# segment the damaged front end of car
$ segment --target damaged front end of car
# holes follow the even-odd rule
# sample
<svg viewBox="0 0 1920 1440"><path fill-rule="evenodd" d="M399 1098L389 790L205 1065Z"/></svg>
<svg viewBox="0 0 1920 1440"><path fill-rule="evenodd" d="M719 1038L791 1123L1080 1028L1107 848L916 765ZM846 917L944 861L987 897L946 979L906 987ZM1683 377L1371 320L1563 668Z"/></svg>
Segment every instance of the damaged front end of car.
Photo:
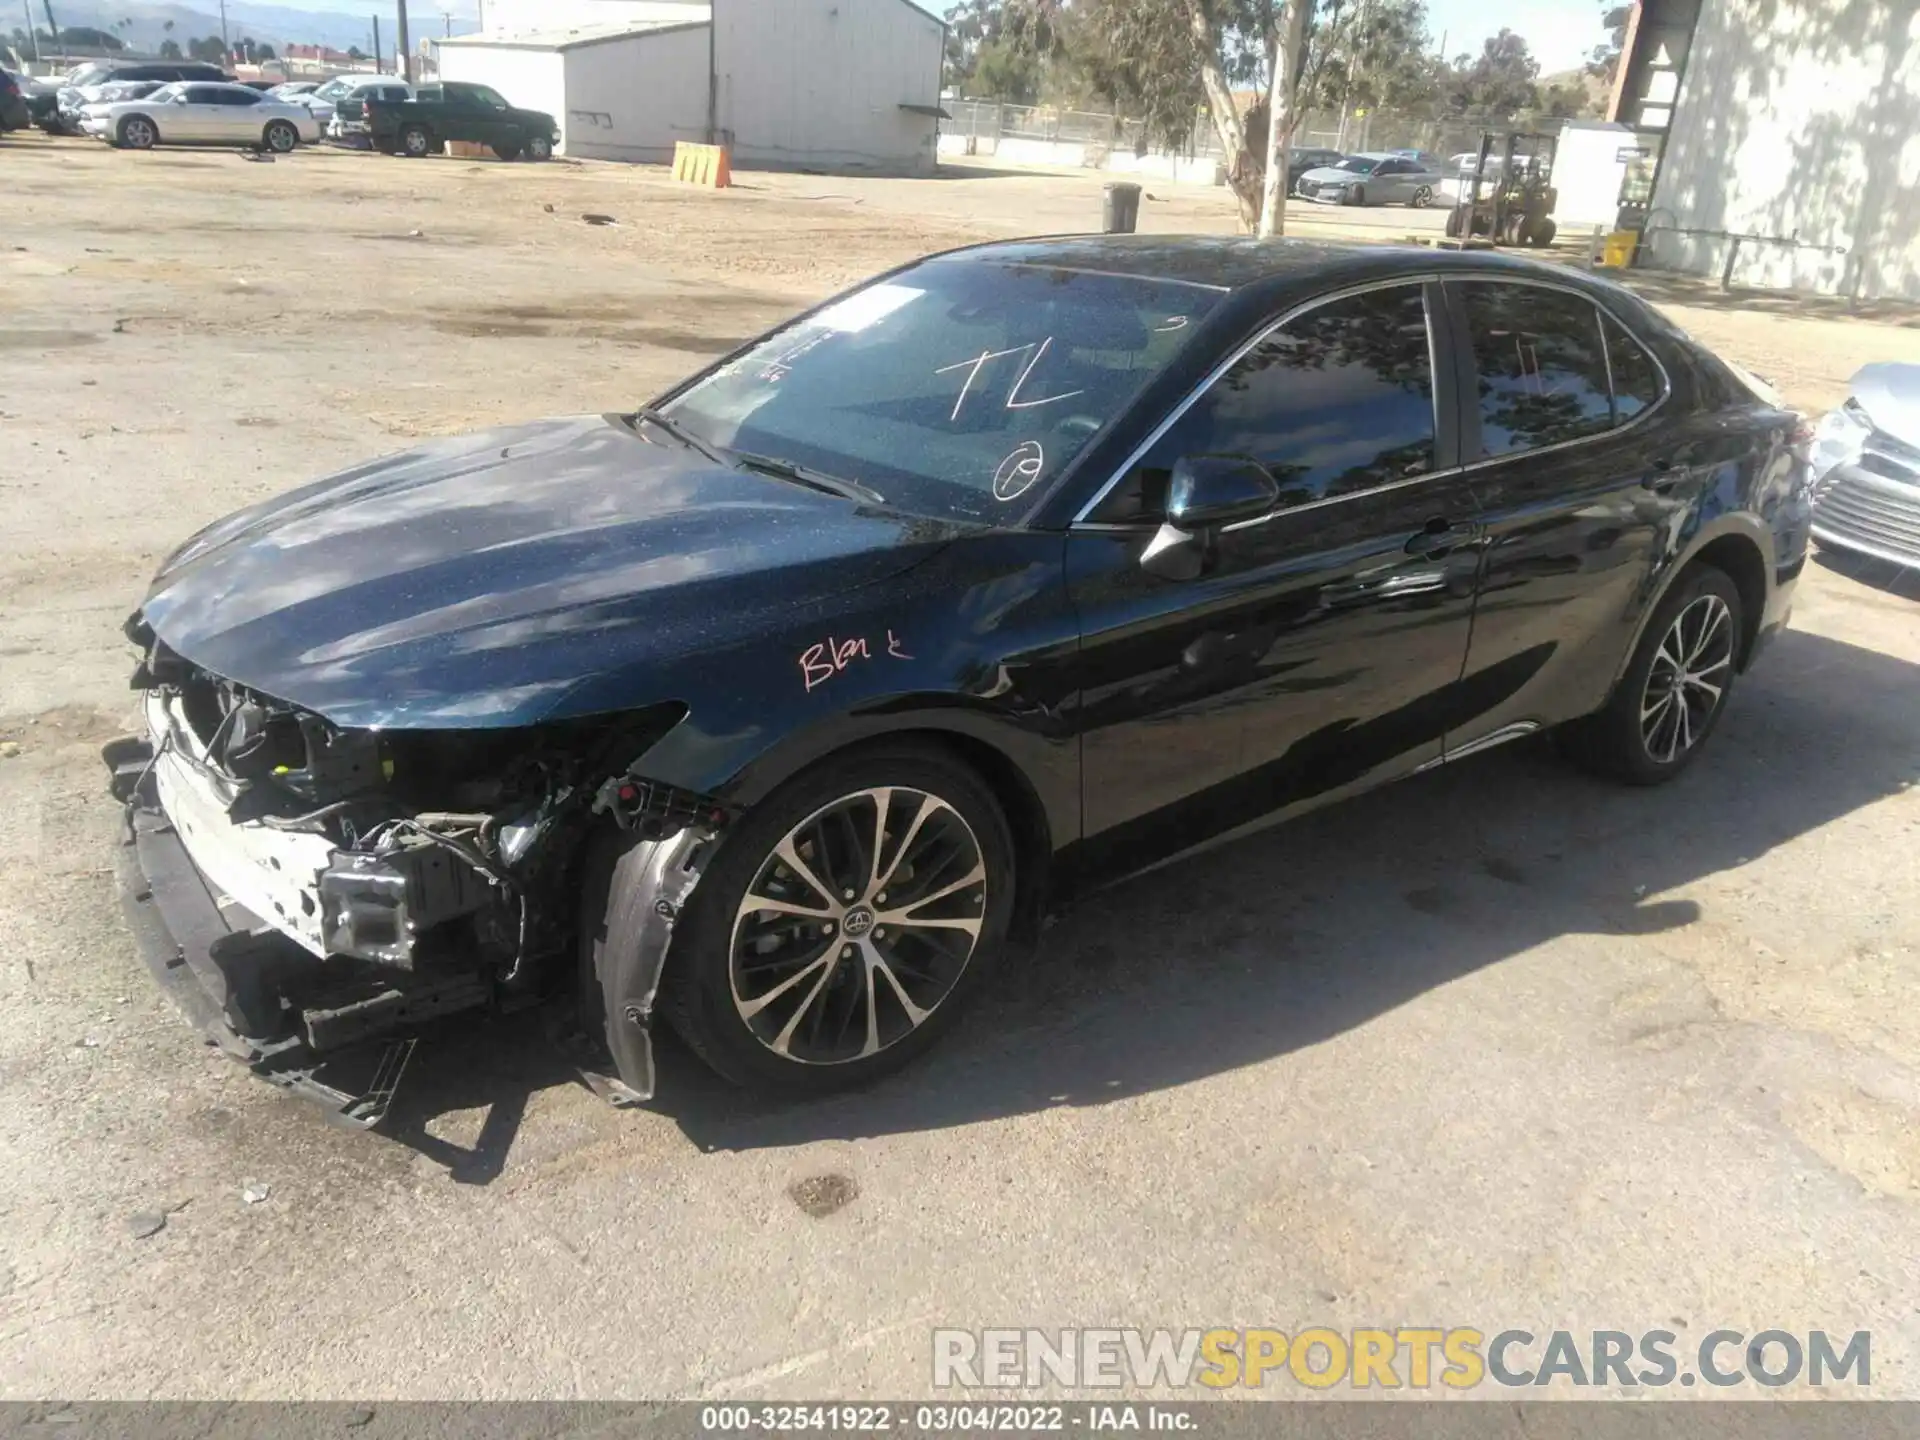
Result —
<svg viewBox="0 0 1920 1440"><path fill-rule="evenodd" d="M172 652L138 614L126 632L144 654L131 682L144 696L146 732L106 746L113 794L128 807L122 880L130 921L155 977L211 1042L268 1080L320 1103L339 1122L367 1128L383 1119L423 1024L458 1012L519 1010L576 983L577 867L594 830L618 826L677 853L727 822L719 803L644 779L635 763L686 714L679 704L518 728L455 730L351 728L206 671ZM619 1057L622 1075L652 1077L643 1016L634 1053ZM645 1098L639 1087L612 1082L625 1098ZM665 935L647 964L664 965Z"/></svg>

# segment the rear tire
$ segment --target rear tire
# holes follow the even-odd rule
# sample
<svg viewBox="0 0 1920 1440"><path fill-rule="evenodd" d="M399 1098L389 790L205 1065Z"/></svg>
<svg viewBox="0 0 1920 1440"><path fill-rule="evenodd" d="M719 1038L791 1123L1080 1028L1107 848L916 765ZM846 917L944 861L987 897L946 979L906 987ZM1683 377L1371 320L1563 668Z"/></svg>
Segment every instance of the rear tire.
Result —
<svg viewBox="0 0 1920 1440"><path fill-rule="evenodd" d="M431 151L431 138L424 126L415 124L403 127L398 136L398 152L409 158L423 158Z"/></svg>
<svg viewBox="0 0 1920 1440"><path fill-rule="evenodd" d="M1745 621L1742 597L1732 578L1714 566L1697 563L1679 578L1655 612L1606 707L1555 732L1563 755L1590 771L1631 785L1656 785L1672 779L1691 764L1720 720L1734 686Z"/></svg>
<svg viewBox="0 0 1920 1440"><path fill-rule="evenodd" d="M685 904L659 991L659 1010L695 1053L733 1083L780 1094L816 1094L862 1085L905 1064L935 1043L986 979L1012 921L1015 877L1012 833L990 789L975 772L943 749L914 742L881 743L832 758L791 780L746 814L720 845ZM613 895L605 911L610 918L634 910ZM805 878L782 857L796 856L823 885ZM631 943L610 924L603 948ZM876 826L882 834L879 857L869 855ZM609 1009L618 1014L627 997L609 997ZM749 895L781 908L756 908Z"/></svg>
<svg viewBox="0 0 1920 1440"><path fill-rule="evenodd" d="M299 143L298 131L292 123L284 120L275 120L268 123L263 132L263 149L274 154L287 154L296 149Z"/></svg>

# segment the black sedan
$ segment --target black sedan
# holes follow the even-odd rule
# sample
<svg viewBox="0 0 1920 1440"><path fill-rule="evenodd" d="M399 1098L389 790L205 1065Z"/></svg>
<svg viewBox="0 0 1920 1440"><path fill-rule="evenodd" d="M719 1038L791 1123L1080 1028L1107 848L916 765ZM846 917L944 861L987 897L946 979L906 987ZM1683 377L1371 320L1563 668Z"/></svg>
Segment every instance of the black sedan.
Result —
<svg viewBox="0 0 1920 1440"><path fill-rule="evenodd" d="M383 1111L412 1031L429 1017L570 996L632 1093L653 1090L649 1028L660 1014L730 1079L791 1093L861 1082L927 1048L1046 908L1171 855L1549 727L1577 761L1633 785L1668 781L1695 760L1761 645L1785 623L1810 528L1803 428L1628 292L1585 276L1491 253L1133 236L990 244L910 264L781 326L636 412L536 423L432 444L295 490L208 527L168 558L130 622L148 730L108 749L131 820L130 908L160 975L214 1039L266 1076L370 1123Z"/></svg>

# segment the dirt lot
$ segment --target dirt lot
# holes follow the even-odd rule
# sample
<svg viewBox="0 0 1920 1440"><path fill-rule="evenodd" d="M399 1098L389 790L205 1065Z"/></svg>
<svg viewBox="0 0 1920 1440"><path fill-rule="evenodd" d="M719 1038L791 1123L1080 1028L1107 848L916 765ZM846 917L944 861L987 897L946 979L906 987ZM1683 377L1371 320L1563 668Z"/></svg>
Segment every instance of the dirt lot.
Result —
<svg viewBox="0 0 1920 1440"><path fill-rule="evenodd" d="M672 188L657 171L302 154L269 166L224 153L134 155L9 136L0 155L0 819L0 1396L911 1396L927 1392L932 1325L1409 1325L1872 1331L1874 1395L1920 1395L1920 611L1893 576L1810 568L1793 630L1749 680L1705 761L1667 791L1624 794L1566 773L1543 746L1498 752L1163 873L1070 915L930 1062L871 1094L797 1108L748 1105L669 1046L655 1106L619 1114L594 1101L529 1027L503 1023L421 1052L394 1137L342 1134L199 1047L139 966L111 892L115 824L95 748L132 722L119 624L163 551L222 511L418 436L536 415L623 407L799 304L891 262L968 239L1088 225L1099 195L1089 177L969 171L922 183L752 174L726 195ZM1863 361L1920 355L1915 317L1736 299L1680 283L1660 289L1682 323L1810 408L1832 404ZM1150 229L1231 229L1223 193L1186 189L1146 203ZM1437 217L1313 212L1307 230L1399 236ZM789 1187L829 1173L854 1180L858 1198L824 1219L803 1212ZM141 1211L167 1215L145 1239L128 1224Z"/></svg>

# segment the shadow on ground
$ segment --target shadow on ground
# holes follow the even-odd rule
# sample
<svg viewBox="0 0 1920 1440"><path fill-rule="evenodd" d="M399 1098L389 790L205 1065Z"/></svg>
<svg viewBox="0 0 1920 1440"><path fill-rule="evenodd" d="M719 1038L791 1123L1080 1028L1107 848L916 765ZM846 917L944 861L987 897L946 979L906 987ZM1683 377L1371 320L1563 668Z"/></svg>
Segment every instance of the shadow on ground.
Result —
<svg viewBox="0 0 1920 1440"><path fill-rule="evenodd" d="M1816 635L1787 632L1745 681L1710 749L1680 781L1658 790L1618 789L1568 769L1545 738L1434 772L1187 860L1089 899L1065 915L1031 952L1009 956L988 997L923 1061L865 1091L816 1102L765 1102L728 1087L664 1034L654 1103L704 1149L747 1149L954 1126L1061 1106L1094 1106L1254 1064L1330 1038L1463 976L1569 933L1634 936L1681 928L1700 917L1692 900L1658 897L1733 867L1905 788L1920 774L1920 666ZM536 1024L503 1022L440 1045L423 1044L389 1131L477 1184L498 1174L531 1090L575 1078ZM436 1112L494 1107L471 1152L430 1140L423 1127Z"/></svg>

